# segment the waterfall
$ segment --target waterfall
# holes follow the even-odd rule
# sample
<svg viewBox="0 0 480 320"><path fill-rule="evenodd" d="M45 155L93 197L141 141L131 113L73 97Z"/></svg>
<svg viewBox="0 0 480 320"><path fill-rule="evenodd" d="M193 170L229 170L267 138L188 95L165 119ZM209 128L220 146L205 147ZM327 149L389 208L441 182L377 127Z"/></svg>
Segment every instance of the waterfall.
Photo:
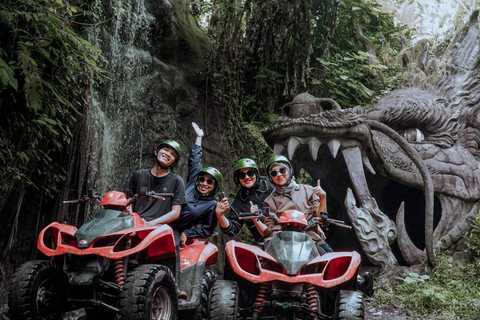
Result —
<svg viewBox="0 0 480 320"><path fill-rule="evenodd" d="M146 136L148 130L148 126L152 126L150 114L154 111L149 98L152 80L157 77L164 78L159 70L170 70L149 52L152 47L151 31L156 20L146 9L144 0L109 0L107 7L115 17L106 31L95 27L90 33L90 41L99 46L107 61L108 78L102 86L92 89L92 104L89 111L91 120L89 129L91 136L91 142L87 188L94 188L101 193L113 189L120 190L134 170L140 168L153 152L149 153L145 150L146 144L153 148ZM97 0L97 5L102 5L102 0ZM166 1L164 5L171 6Z"/></svg>

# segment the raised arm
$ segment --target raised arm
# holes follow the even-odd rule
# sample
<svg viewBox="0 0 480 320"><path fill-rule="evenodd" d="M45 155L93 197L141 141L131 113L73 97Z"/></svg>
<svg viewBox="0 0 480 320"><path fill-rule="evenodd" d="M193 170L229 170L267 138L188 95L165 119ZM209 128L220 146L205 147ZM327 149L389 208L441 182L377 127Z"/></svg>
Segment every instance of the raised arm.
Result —
<svg viewBox="0 0 480 320"><path fill-rule="evenodd" d="M202 129L194 122L192 122L192 126L194 130L196 135L196 139L195 144L199 146L201 146L202 139L204 135L204 133Z"/></svg>
<svg viewBox="0 0 480 320"><path fill-rule="evenodd" d="M321 215L319 214L322 212L327 212L326 198L327 196L325 191L321 188L320 183L320 179L318 179L317 182L317 186L313 188L313 190L314 194L318 196L320 199L318 208L316 214L317 217Z"/></svg>
<svg viewBox="0 0 480 320"><path fill-rule="evenodd" d="M202 155L202 149L201 145L202 139L204 134L203 131L196 123L192 122L192 126L196 134L196 138L195 145L192 147L189 158L189 171L187 180L187 184L193 184L197 178L198 173L201 171L202 167L201 163Z"/></svg>

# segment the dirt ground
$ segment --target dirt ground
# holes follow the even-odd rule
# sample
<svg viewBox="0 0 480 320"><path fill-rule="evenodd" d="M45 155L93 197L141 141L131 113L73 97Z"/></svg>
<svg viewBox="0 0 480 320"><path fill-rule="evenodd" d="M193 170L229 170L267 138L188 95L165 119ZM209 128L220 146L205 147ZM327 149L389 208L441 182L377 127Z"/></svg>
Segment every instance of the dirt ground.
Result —
<svg viewBox="0 0 480 320"><path fill-rule="evenodd" d="M427 320L423 318L415 318L409 317L404 314L399 310L393 307L387 306L379 306L375 304L375 299L367 297L365 301L365 315L364 320L407 320L420 319Z"/></svg>
<svg viewBox="0 0 480 320"><path fill-rule="evenodd" d="M387 307L383 306L381 307L375 306L374 298L367 298L365 301L365 316L364 320L412 320L416 319L429 320L435 320L432 319L408 317L404 314L403 314L398 310L393 307ZM64 320L70 320L83 319L74 313L72 313L65 317L64 316ZM6 311L6 306L0 306L0 320L8 320L7 316L2 313Z"/></svg>

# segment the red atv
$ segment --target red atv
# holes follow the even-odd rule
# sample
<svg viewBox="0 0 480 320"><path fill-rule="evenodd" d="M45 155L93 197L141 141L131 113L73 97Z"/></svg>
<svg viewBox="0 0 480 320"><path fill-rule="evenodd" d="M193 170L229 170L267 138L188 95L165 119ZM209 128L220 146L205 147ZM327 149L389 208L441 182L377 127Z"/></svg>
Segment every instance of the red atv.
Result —
<svg viewBox="0 0 480 320"><path fill-rule="evenodd" d="M190 313L194 320L205 318L207 307L206 298L216 277L212 271L207 271L205 267L216 263L218 254L217 247L205 241L195 241L180 252L181 269L180 276L181 283L175 283L174 272L176 264L176 251L173 230L167 225L152 226L147 223L137 214L128 211L129 205L138 198L145 198L150 201L160 201L174 195L149 192L143 191L127 201L123 193L116 191L107 192L100 202L101 209L96 213L95 218L78 228L70 225L53 222L42 230L38 238L37 248L52 259L31 261L24 264L16 270L8 296L10 318L18 320L37 319L62 319L64 312L84 308L88 319L127 319L132 320L177 319L179 310ZM65 203L85 203L101 200L100 195L90 191L90 196L77 200L65 201ZM177 300L177 291L186 291L188 299Z"/></svg>
<svg viewBox="0 0 480 320"><path fill-rule="evenodd" d="M304 214L296 210L286 210L279 219L282 230L276 233L262 246L249 245L232 240L226 244L225 280L216 281L212 290L210 305L210 319L364 319L364 302L363 293L357 290L357 277L361 260L360 255L356 252L337 252L320 255L312 239L303 232L317 227L320 218L316 218L307 223ZM332 220L337 224L342 221Z"/></svg>

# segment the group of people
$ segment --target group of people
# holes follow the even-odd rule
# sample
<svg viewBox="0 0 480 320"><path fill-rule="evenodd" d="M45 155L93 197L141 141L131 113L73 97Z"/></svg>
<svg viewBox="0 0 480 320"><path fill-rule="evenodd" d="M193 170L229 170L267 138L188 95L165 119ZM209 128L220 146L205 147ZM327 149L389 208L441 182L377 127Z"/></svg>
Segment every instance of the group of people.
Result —
<svg viewBox="0 0 480 320"><path fill-rule="evenodd" d="M191 123L196 135L196 139L189 156L189 170L186 186L179 175L171 171L182 155L182 149L176 141L170 140L162 141L155 150L155 163L152 169L140 169L134 173L123 190L129 198L139 192L142 187L150 191L175 194L172 198L162 201L137 200L134 204L133 210L151 224L170 224L174 230L177 243L181 248L188 238L206 238L212 235L218 222L225 235L234 236L240 233L245 223L256 242L266 238L278 229L274 219L267 218L262 221L257 219L245 220L239 219L240 213L245 212L255 213L264 206L268 206L272 212L280 216L283 211L295 209L305 213L308 221L320 211L326 211L326 193L319 185L315 187L296 183L291 164L286 157L278 155L271 156L267 164L268 178L260 175L258 164L252 159L244 158L237 161L233 169L235 182L241 186L231 206L227 197L218 200L217 194L223 181L223 177L219 170L213 167L201 167L203 130L195 123ZM325 236L319 227L319 235L311 233L312 237L326 253L332 250L325 241ZM228 217L224 214L229 210Z"/></svg>
<svg viewBox="0 0 480 320"><path fill-rule="evenodd" d="M266 207L279 218L284 210L298 210L304 213L308 221L326 210L326 194L319 184L314 187L296 182L290 161L285 156L275 155L269 158L267 162L268 178L260 175L259 168L254 160L247 158L239 159L234 166L234 181L241 186L231 205L227 197L218 198L217 194L223 181L223 176L215 167L201 167L203 130L196 124L192 123L197 138L189 156L189 170L186 186L180 176L171 171L182 155L182 149L176 141L166 140L160 143L155 150L155 163L152 169L142 169L135 172L123 190L127 197L131 197L145 187L150 191L165 193L173 193L174 197L161 201L149 202L141 199L135 202L133 210L150 224L169 224L173 228L177 247L183 247L189 238L205 238L212 235L218 223L223 233L229 236L235 236L240 233L244 224L250 231L255 241L259 242L267 239L280 229L274 217L268 216L264 219L256 219L244 220L240 219L240 213L249 212L253 214ZM307 232L315 243L320 254L333 251L325 241L326 237L321 228ZM224 215L228 211L228 216Z"/></svg>

